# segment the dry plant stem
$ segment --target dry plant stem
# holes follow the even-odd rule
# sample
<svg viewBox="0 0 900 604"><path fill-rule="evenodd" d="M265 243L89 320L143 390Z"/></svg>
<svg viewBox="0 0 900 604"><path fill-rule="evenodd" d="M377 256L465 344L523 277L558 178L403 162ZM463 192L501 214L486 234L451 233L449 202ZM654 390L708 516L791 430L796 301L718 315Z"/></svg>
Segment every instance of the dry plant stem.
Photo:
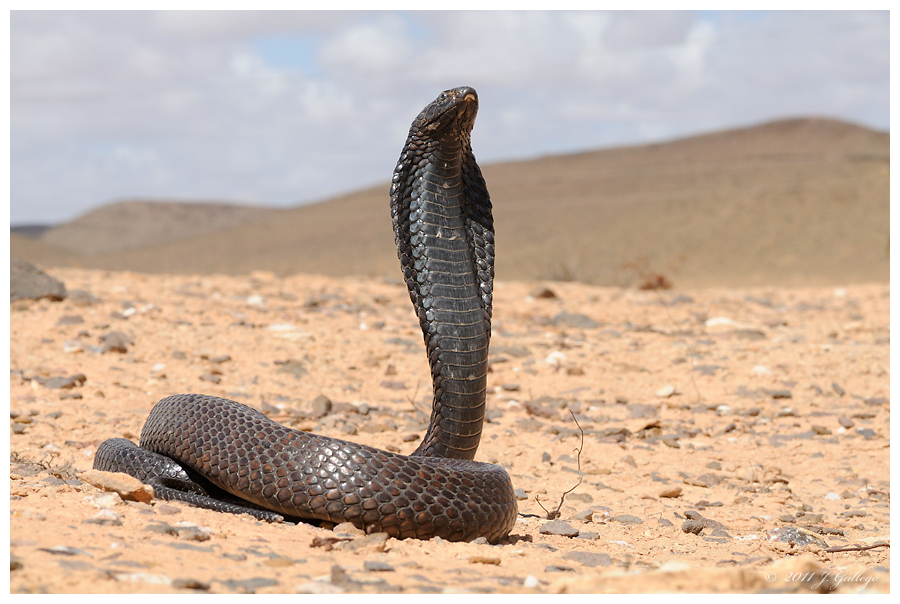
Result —
<svg viewBox="0 0 900 604"><path fill-rule="evenodd" d="M884 547L890 548L890 544L885 542L877 542L877 543L865 546L853 546L839 547L827 548L823 551L829 553L846 552L863 551Z"/></svg>
<svg viewBox="0 0 900 604"><path fill-rule="evenodd" d="M546 518L550 520L559 518L561 507L563 504L565 496L581 485L583 478L583 474L580 465L580 456L583 449L584 433L573 412L569 410L580 432L581 443L579 447L574 450L577 452L578 481L575 485L566 491L561 496L560 501L556 509L552 512L548 511L541 503L536 495L535 500L547 515Z"/></svg>

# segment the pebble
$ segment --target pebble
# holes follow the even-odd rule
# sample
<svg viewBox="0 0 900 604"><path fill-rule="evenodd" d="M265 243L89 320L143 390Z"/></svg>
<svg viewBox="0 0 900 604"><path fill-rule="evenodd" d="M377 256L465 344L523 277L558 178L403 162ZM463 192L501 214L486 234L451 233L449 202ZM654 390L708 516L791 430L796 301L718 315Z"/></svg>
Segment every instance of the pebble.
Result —
<svg viewBox="0 0 900 604"><path fill-rule="evenodd" d="M499 557L485 556L473 556L469 558L469 562L474 564L501 565L501 560Z"/></svg>
<svg viewBox="0 0 900 604"><path fill-rule="evenodd" d="M80 289L73 289L68 293L67 300L76 306L83 307L93 305L99 301L97 298L87 291Z"/></svg>
<svg viewBox="0 0 900 604"><path fill-rule="evenodd" d="M592 522L593 511L592 509L588 509L576 513L572 515L570 519L581 522Z"/></svg>
<svg viewBox="0 0 900 604"><path fill-rule="evenodd" d="M844 415L843 415L838 418L839 423L843 428L848 429L852 428L856 424L851 419Z"/></svg>
<svg viewBox="0 0 900 604"><path fill-rule="evenodd" d="M681 529L684 533L693 534L700 534L705 527L705 524L701 521L688 519L683 522Z"/></svg>
<svg viewBox="0 0 900 604"><path fill-rule="evenodd" d="M589 567L593 568L598 566L605 567L611 566L612 560L608 554L604 553L591 552L579 550L573 550L562 556L562 559L577 562Z"/></svg>
<svg viewBox="0 0 900 604"><path fill-rule="evenodd" d="M315 419L319 419L331 413L333 408L333 403L328 397L323 394L319 394L311 403L311 418Z"/></svg>
<svg viewBox="0 0 900 604"><path fill-rule="evenodd" d="M123 499L149 503L153 498L154 494L151 486L142 484L138 479L123 473L104 472L97 470L88 470L81 474L81 479L98 488L116 493Z"/></svg>
<svg viewBox="0 0 900 604"><path fill-rule="evenodd" d="M368 560L364 561L363 570L370 572L394 572L395 568L389 564L379 561L375 561Z"/></svg>
<svg viewBox="0 0 900 604"><path fill-rule="evenodd" d="M580 531L576 538L588 540L595 540L599 539L599 533L597 532L584 531Z"/></svg>
<svg viewBox="0 0 900 604"><path fill-rule="evenodd" d="M565 521L555 520L544 523L539 529L539 534L554 535L570 537L574 537L579 534L579 530L573 527Z"/></svg>
<svg viewBox="0 0 900 604"><path fill-rule="evenodd" d="M268 577L257 577L253 578L240 580L231 580L219 581L232 591L247 594L255 594L258 588L274 586L278 585L278 581Z"/></svg>
<svg viewBox="0 0 900 604"><path fill-rule="evenodd" d="M658 496L662 498L676 498L681 496L683 491L682 487L676 486L677 487L668 488L663 490L659 492Z"/></svg>
<svg viewBox="0 0 900 604"><path fill-rule="evenodd" d="M667 398L673 396L676 392L675 387L671 385L667 385L662 388L656 391L656 396L662 398Z"/></svg>
<svg viewBox="0 0 900 604"><path fill-rule="evenodd" d="M295 593L302 594L341 594L346 593L344 589L328 582L320 581L311 581L297 585L294 589Z"/></svg>
<svg viewBox="0 0 900 604"><path fill-rule="evenodd" d="M127 346L134 343L133 339L129 336L121 332L110 332L102 338L102 342L100 350L101 353L114 352L123 353L127 353Z"/></svg>
<svg viewBox="0 0 900 604"><path fill-rule="evenodd" d="M837 383L833 381L832 385L832 389L840 396L844 396L846 393L844 389Z"/></svg>
<svg viewBox="0 0 900 604"><path fill-rule="evenodd" d="M557 565L549 565L545 567L545 572L577 572L573 568L565 566Z"/></svg>
<svg viewBox="0 0 900 604"><path fill-rule="evenodd" d="M521 488L515 488L514 490L514 494L517 500L521 500L519 501L525 500L528 498L527 493Z"/></svg>
<svg viewBox="0 0 900 604"><path fill-rule="evenodd" d="M823 539L811 531L797 527L781 527L769 532L769 542L777 542L792 543L801 547L812 544L824 548L830 547Z"/></svg>
<svg viewBox="0 0 900 604"><path fill-rule="evenodd" d="M83 385L87 379L84 374L79 373L66 377L56 377L44 379L36 378L38 382L42 384L43 387L50 389L68 389Z"/></svg>
<svg viewBox="0 0 900 604"><path fill-rule="evenodd" d="M559 326L565 326L586 329L595 328L599 326L597 322L583 314L571 313L564 311L562 311L551 320L554 325Z"/></svg>
<svg viewBox="0 0 900 604"><path fill-rule="evenodd" d="M539 584L539 580L535 577L529 573L523 581L522 586L526 588L536 588Z"/></svg>
<svg viewBox="0 0 900 604"><path fill-rule="evenodd" d="M337 548L342 551L353 552L359 551L370 548L375 551L384 551L387 542L390 537L385 533L375 533L357 538L351 541L339 544Z"/></svg>
<svg viewBox="0 0 900 604"><path fill-rule="evenodd" d="M42 551L57 555L73 556L78 555L84 555L90 557L94 556L89 552L72 547L66 546L54 546L49 548L38 548Z"/></svg>
<svg viewBox="0 0 900 604"><path fill-rule="evenodd" d="M542 286L537 286L529 292L528 297L539 299L554 299L559 298L554 291L546 287Z"/></svg>
<svg viewBox="0 0 900 604"><path fill-rule="evenodd" d="M10 302L22 299L36 300L46 298L52 301L60 301L65 298L67 294L65 286L62 282L52 277L33 264L29 262L11 258L10 285Z"/></svg>
<svg viewBox="0 0 900 604"><path fill-rule="evenodd" d="M90 518L82 521L83 524L94 524L106 526L121 526L122 524L121 517L114 511L107 509L103 509Z"/></svg>
<svg viewBox="0 0 900 604"><path fill-rule="evenodd" d="M210 588L210 584L205 582L190 578L178 578L173 580L171 584L173 588L180 589L188 589L198 591L208 591Z"/></svg>
<svg viewBox="0 0 900 604"><path fill-rule="evenodd" d="M284 361L275 361L275 364L280 366L277 373L287 373L292 375L298 379L308 374L308 372L300 361L298 361L291 359Z"/></svg>
<svg viewBox="0 0 900 604"><path fill-rule="evenodd" d="M558 368L567 360L567 356L563 352L559 351L553 351L545 358L545 362L553 367Z"/></svg>
<svg viewBox="0 0 900 604"><path fill-rule="evenodd" d="M612 517L611 520L617 522L628 525L634 525L643 523L642 519L636 516L628 514L624 514Z"/></svg>
<svg viewBox="0 0 900 604"><path fill-rule="evenodd" d="M60 317L56 324L57 326L61 326L79 324L84 323L84 319L79 315L65 315Z"/></svg>
<svg viewBox="0 0 900 604"><path fill-rule="evenodd" d="M164 575L139 572L140 573L127 573L111 572L112 576L116 581L127 582L136 582L153 584L166 585L172 584L170 579Z"/></svg>

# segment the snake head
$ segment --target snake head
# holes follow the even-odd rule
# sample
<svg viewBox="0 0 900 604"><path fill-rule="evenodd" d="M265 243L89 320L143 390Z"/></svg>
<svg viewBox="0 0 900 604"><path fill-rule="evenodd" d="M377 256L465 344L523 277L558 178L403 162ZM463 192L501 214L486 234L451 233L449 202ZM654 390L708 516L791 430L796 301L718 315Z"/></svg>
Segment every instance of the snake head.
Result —
<svg viewBox="0 0 900 604"><path fill-rule="evenodd" d="M464 86L442 92L432 103L425 107L413 123L413 128L435 139L460 138L467 138L471 132L478 109L478 99L476 91L472 87Z"/></svg>

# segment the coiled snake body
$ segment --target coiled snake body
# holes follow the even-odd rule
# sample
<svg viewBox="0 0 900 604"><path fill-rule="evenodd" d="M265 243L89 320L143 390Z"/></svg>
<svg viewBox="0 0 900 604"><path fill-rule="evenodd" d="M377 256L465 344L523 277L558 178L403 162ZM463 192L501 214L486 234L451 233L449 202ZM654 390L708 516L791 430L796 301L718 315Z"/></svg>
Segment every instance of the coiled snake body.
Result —
<svg viewBox="0 0 900 604"><path fill-rule="evenodd" d="M158 498L180 500L221 511L247 512L265 520L279 520L281 515L338 522L348 521L369 533L385 532L396 538L430 538L436 536L455 541L484 537L494 543L506 536L515 522L518 508L509 476L500 466L473 461L480 439L484 414L492 300L494 245L490 196L471 150L470 136L479 104L473 88L465 87L445 91L415 118L393 176L390 197L395 240L408 290L422 328L433 379L434 399L430 425L421 445L409 456L287 428L249 407L230 400L195 394L171 396L156 403L141 432L140 447L125 439L110 439L97 448L94 469L126 472L153 486Z"/></svg>

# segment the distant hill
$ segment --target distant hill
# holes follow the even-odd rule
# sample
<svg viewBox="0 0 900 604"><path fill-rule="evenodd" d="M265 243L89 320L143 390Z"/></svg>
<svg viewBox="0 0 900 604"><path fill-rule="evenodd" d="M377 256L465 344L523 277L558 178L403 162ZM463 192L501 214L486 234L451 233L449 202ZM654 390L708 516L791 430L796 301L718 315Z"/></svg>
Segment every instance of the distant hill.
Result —
<svg viewBox="0 0 900 604"><path fill-rule="evenodd" d="M661 278L678 286L821 285L889 281L889 134L838 121L812 118L786 120L650 145L627 147L482 166L493 202L497 236L497 279L573 279L603 285L634 285ZM344 275L399 276L388 207L388 180L384 184L317 204L278 210L221 205L135 202L114 204L29 239L12 233L11 255L43 264L152 272L240 274L259 269L285 274L300 272Z"/></svg>

